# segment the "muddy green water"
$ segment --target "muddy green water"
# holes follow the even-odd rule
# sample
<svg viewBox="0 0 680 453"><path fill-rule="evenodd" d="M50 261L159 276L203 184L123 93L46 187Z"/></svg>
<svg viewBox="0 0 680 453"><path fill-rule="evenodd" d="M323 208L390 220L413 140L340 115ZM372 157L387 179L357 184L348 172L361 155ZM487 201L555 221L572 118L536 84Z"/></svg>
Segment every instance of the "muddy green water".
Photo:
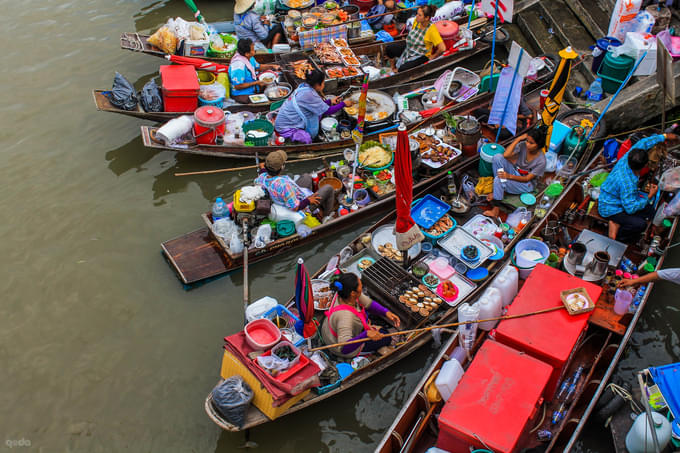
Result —
<svg viewBox="0 0 680 453"><path fill-rule="evenodd" d="M182 2L80 0L76 2L38 0L31 2L1 1L0 34L5 45L0 73L2 125L0 130L1 236L2 267L0 325L0 449L13 451L82 452L236 451L244 437L220 432L203 413L203 400L218 378L223 336L237 330L241 324L242 273L238 272L187 293L160 255L159 243L201 226L199 215L217 195L227 195L254 176L248 173L177 178L174 172L219 168L228 162L147 150L141 144L138 120L95 111L91 96L93 88L109 88L116 69L140 87L156 73L161 60L119 49L120 32L154 30L170 16L189 16ZM337 398L255 430L252 437L263 451L301 452L334 451L369 451L381 437L435 351L428 346L408 360ZM637 368L679 359L680 343L673 330L680 322L671 287L663 284L657 292L621 370L628 375ZM317 245L251 267L251 299L271 294L285 300L291 294L295 257L302 255L314 270L355 233L349 232ZM232 2L203 1L201 6L208 20L231 18ZM595 445L582 448L605 452Z"/></svg>

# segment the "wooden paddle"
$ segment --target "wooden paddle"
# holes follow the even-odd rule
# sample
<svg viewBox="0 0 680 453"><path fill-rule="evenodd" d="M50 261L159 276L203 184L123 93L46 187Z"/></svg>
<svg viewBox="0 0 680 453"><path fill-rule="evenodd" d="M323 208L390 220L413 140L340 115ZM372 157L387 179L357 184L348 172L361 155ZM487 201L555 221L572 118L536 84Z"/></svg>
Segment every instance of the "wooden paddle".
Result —
<svg viewBox="0 0 680 453"><path fill-rule="evenodd" d="M509 315L479 320L458 322L440 325L434 325L422 328L406 330L384 334L383 337L389 337L399 335L403 335L416 333L420 333L436 329L443 328L456 327L462 325L480 323L490 321L496 321L513 319L531 316L550 312L565 309L565 305L561 305L528 313ZM363 338L355 340L323 346L311 349L308 351L310 352L328 349L342 346L370 341L370 338Z"/></svg>
<svg viewBox="0 0 680 453"><path fill-rule="evenodd" d="M189 172L179 173L175 173L174 176L180 176L203 175L237 171L253 169L257 168L260 165L256 164L257 165L252 165L239 167L227 168L203 171ZM341 152L336 153L332 153L315 156L313 157L290 160L286 162L287 164L307 161L323 159L327 157L334 157L344 154Z"/></svg>

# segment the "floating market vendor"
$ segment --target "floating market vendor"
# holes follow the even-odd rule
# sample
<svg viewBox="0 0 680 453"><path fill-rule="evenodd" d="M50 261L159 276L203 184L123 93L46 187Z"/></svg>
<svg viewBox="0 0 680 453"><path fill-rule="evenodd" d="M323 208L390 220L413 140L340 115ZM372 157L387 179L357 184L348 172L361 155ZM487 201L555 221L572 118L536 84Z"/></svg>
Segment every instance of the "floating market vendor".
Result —
<svg viewBox="0 0 680 453"><path fill-rule="evenodd" d="M254 59L254 44L250 39L246 38L238 41L237 46L237 51L231 59L228 71L230 86L230 97L238 102L243 104L250 103L249 96L256 93L257 87L264 88L269 82L258 80L258 70L277 70L281 68L277 65L271 64L265 64L261 65Z"/></svg>
<svg viewBox="0 0 680 453"><path fill-rule="evenodd" d="M429 4L418 8L413 26L405 40L388 44L386 54L390 60L393 72L399 72L414 68L426 63L431 60L436 58L443 54L446 49L444 42L435 25L431 23L431 19L435 12L435 8Z"/></svg>
<svg viewBox="0 0 680 453"><path fill-rule="evenodd" d="M283 36L283 29L281 24L272 25L269 19L265 16L260 16L254 9L256 0L236 0L234 11L234 21L236 34L238 39L251 39L257 48L271 48L281 40Z"/></svg>
<svg viewBox="0 0 680 453"><path fill-rule="evenodd" d="M544 151L546 136L542 129L533 128L526 133L516 138L508 147L503 154L494 155L492 164L494 177L493 184L493 192L487 196L487 200L494 202L494 207L490 210L483 213L487 216L496 218L499 214L500 209L497 203L501 201L506 193L513 194L519 194L533 191L535 187L535 178L541 178L545 172L546 162Z"/></svg>
<svg viewBox="0 0 680 453"><path fill-rule="evenodd" d="M641 170L649 164L648 150L667 140L677 142L680 138L676 134L668 133L654 135L640 140L622 157L618 161L600 189L600 194L598 200L598 211L601 217L609 221L609 238L624 242L628 242L636 239L646 228L648 222L655 213L653 204L658 188L656 184L650 184L649 191L646 195L638 190Z"/></svg>
<svg viewBox="0 0 680 453"><path fill-rule="evenodd" d="M384 14L386 15L369 19L368 22L372 29L376 31L383 30L384 28L388 29L393 28L396 32L396 27L393 26L394 15L398 12L395 0L378 0L377 4L371 8L367 15L369 17ZM395 13L393 14L385 14L387 13Z"/></svg>
<svg viewBox="0 0 680 453"><path fill-rule="evenodd" d="M340 97L335 97L329 100L324 99L323 91L325 84L325 74L315 69L306 73L305 82L299 85L293 93L288 97L279 110L275 122L275 131L281 136L294 142L309 144L318 136L320 121L323 116L331 115L346 107L351 107L354 103L350 100L341 101Z"/></svg>
<svg viewBox="0 0 680 453"><path fill-rule="evenodd" d="M377 302L372 300L362 292L362 283L355 273L343 273L329 286L337 294L330 307L326 312L326 318L323 323L321 332L325 344L341 343L369 337L368 341L333 348L329 349L334 355L344 358L351 358L362 352L374 352L382 347L391 345L391 338L383 336L385 332L370 324L367 314L386 318L396 327L400 327L400 321L397 316Z"/></svg>
<svg viewBox="0 0 680 453"><path fill-rule="evenodd" d="M320 211L317 216L320 220L332 215L335 201L333 187L329 185L320 187L317 192L313 194L313 177L307 173L298 177L297 181L293 181L290 177L282 174L288 155L282 150L277 150L269 153L261 167L262 173L255 179L255 183L265 187L273 203L283 206L291 210L300 211L310 206L315 207L320 206Z"/></svg>

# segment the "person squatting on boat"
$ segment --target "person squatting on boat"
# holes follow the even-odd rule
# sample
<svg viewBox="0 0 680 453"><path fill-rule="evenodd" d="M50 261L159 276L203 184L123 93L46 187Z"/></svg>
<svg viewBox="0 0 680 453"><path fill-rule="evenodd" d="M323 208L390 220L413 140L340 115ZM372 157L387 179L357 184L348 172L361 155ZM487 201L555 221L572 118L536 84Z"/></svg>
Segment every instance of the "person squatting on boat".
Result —
<svg viewBox="0 0 680 453"><path fill-rule="evenodd" d="M322 117L334 114L343 108L353 106L354 102L350 100L342 101L338 96L330 99L324 99L323 91L325 86L325 74L316 69L306 73L305 82L299 85L295 90L286 100L280 108L275 121L275 130L281 136L294 142L309 144L316 138L319 132L320 121Z"/></svg>
<svg viewBox="0 0 680 453"><path fill-rule="evenodd" d="M520 194L533 191L535 187L535 178L541 178L545 172L546 164L544 149L546 139L544 130L540 128L533 128L526 133L516 138L508 147L503 154L494 155L492 164L494 177L492 193L487 196L487 200L493 202L494 206L491 210L484 212L486 216L495 217L499 216L500 209L497 203L501 202L505 194Z"/></svg>
<svg viewBox="0 0 680 453"><path fill-rule="evenodd" d="M632 146L628 152L619 159L601 187L598 202L598 212L601 217L609 221L609 238L624 242L632 241L645 230L648 222L656 211L653 204L659 186L653 183L649 185L649 191L646 195L638 189L641 171L648 165L649 159L648 151L656 145L667 140L678 143L679 137L671 133L654 135L640 140Z"/></svg>
<svg viewBox="0 0 680 453"><path fill-rule="evenodd" d="M277 70L281 68L277 65L273 64L265 64L261 65L255 60L254 55L255 54L253 41L249 38L239 39L237 46L237 51L231 59L228 71L230 86L230 97L238 102L243 104L250 103L249 96L255 94L258 87L264 88L267 84L265 81L258 81L258 71L271 70Z"/></svg>
<svg viewBox="0 0 680 453"><path fill-rule="evenodd" d="M369 341L334 347L329 350L335 355L344 358L351 358L356 356L361 352L376 352L379 348L391 345L391 338L383 335L388 332L370 324L369 315L387 318L397 329L400 325L400 318L377 302L372 300L362 292L362 282L355 273L342 273L330 284L331 288L336 294L330 307L326 312L326 318L323 323L321 332L325 344L342 343L369 337Z"/></svg>
<svg viewBox="0 0 680 453"><path fill-rule="evenodd" d="M419 66L442 55L447 49L437 27L430 21L435 12L434 6L427 5L418 8L414 23L406 39L397 42L389 43L386 49L386 54L390 61L392 69L395 73L418 67Z"/></svg>
<svg viewBox="0 0 680 453"><path fill-rule="evenodd" d="M265 16L260 16L254 9L256 0L236 0L234 11L234 22L236 34L238 39L249 39L255 44L256 48L271 48L281 40L283 36L283 29L280 23L272 25L270 20Z"/></svg>
<svg viewBox="0 0 680 453"><path fill-rule="evenodd" d="M294 182L288 175L281 175L288 155L280 149L269 153L261 167L261 173L254 182L264 187L267 191L273 203L295 211L301 211L310 206L315 207L320 207L321 211L317 216L320 220L332 215L335 200L333 187L329 185L320 187L317 192L313 194L313 177L308 174L303 174Z"/></svg>

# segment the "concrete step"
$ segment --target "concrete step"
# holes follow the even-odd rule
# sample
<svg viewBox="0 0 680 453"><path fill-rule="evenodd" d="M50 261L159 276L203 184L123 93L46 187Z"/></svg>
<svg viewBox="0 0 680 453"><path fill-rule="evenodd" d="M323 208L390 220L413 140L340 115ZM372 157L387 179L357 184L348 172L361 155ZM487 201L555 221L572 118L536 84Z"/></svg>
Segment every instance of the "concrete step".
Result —
<svg viewBox="0 0 680 453"><path fill-rule="evenodd" d="M601 5L598 1L588 0L584 3L583 0L565 0L566 3L583 25L594 38L598 39L606 36L608 30L610 18L611 8L607 9Z"/></svg>
<svg viewBox="0 0 680 453"><path fill-rule="evenodd" d="M544 15L541 7L538 5L527 9L517 16L517 24L519 28L524 34L528 42L537 50L537 54L551 54L557 56L560 51L567 45L563 43L551 31L552 25ZM574 102L580 102L571 95L574 86L580 86L587 90L589 84L588 79L578 70L572 70L570 80L566 94L567 101Z"/></svg>
<svg viewBox="0 0 680 453"><path fill-rule="evenodd" d="M521 47L533 57L543 53L533 45L527 38L521 30L517 24L504 24L503 29L507 31L510 35L510 37L507 48L509 49L513 41L517 42Z"/></svg>
<svg viewBox="0 0 680 453"><path fill-rule="evenodd" d="M542 15L551 26L552 30L561 43L563 47L570 46L580 55L590 55L589 47L596 41L585 28L579 19L567 5L565 0L551 0L549 5L544 2L540 4L540 8ZM579 70L583 75L589 84L595 78L590 69L590 56L586 61L579 66Z"/></svg>

